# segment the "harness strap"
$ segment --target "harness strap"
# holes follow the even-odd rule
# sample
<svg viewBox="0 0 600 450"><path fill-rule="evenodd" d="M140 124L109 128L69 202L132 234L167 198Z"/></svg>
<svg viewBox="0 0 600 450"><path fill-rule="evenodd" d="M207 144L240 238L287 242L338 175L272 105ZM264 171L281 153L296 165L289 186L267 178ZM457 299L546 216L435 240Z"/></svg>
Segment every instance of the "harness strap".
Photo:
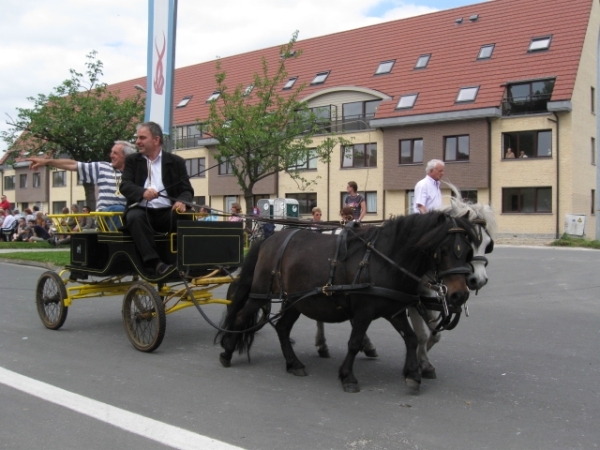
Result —
<svg viewBox="0 0 600 450"><path fill-rule="evenodd" d="M342 243L345 239L347 234L346 228L343 228L341 232L337 235L336 242L336 248L334 258L330 260L330 267L329 278L327 286L331 286L333 282L335 274L336 269L339 262L338 259ZM330 293L325 295L331 295Z"/></svg>
<svg viewBox="0 0 600 450"><path fill-rule="evenodd" d="M353 284L355 284L359 281L362 270L367 266L370 255L373 247L369 246L368 244L367 249L367 250L364 255L362 260L359 264L359 267L355 275L353 282ZM372 245L374 246L379 235L380 229L378 229L374 238L372 241Z"/></svg>
<svg viewBox="0 0 600 450"><path fill-rule="evenodd" d="M267 292L268 298L269 300L272 290L275 277L277 275L280 282L280 297L283 292L283 287L281 282L280 271L281 262L285 251L288 245L292 238L300 229L295 229L290 232L279 249L278 253L275 267L271 273L271 275Z"/></svg>

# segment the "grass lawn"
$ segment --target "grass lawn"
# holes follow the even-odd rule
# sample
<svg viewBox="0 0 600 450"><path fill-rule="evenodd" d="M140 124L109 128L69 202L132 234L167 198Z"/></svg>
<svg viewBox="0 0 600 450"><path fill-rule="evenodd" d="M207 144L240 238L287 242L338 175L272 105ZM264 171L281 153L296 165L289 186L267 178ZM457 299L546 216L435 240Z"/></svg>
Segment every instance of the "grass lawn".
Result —
<svg viewBox="0 0 600 450"><path fill-rule="evenodd" d="M9 249L38 249L51 248L47 242L0 242L0 250Z"/></svg>
<svg viewBox="0 0 600 450"><path fill-rule="evenodd" d="M49 250L46 252L21 252L17 251L9 253L4 253L0 254L0 260L22 260L42 262L53 264L62 267L70 262L70 252L66 251L57 251Z"/></svg>
<svg viewBox="0 0 600 450"><path fill-rule="evenodd" d="M569 236L565 234L561 238L556 240L551 243L552 246L573 247L579 247L596 249L600 249L600 240L588 240L581 238Z"/></svg>

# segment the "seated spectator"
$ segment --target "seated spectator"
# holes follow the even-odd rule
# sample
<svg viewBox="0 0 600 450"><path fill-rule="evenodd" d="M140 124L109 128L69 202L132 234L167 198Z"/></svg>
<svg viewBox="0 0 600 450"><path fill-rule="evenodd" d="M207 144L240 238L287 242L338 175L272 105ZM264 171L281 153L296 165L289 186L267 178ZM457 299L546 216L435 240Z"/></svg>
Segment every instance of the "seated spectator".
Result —
<svg viewBox="0 0 600 450"><path fill-rule="evenodd" d="M25 218L21 218L20 220L14 240L20 242L24 242L28 241L33 235L33 227L35 224L35 220L26 221Z"/></svg>
<svg viewBox="0 0 600 450"><path fill-rule="evenodd" d="M24 216L23 218L22 216L17 219L17 224L14 234L13 232L12 240L16 240L20 233L22 233L27 226L27 223Z"/></svg>
<svg viewBox="0 0 600 450"><path fill-rule="evenodd" d="M15 232L17 226L17 222L14 216L10 210L5 210L2 225L0 225L1 234L4 241L11 241L12 237Z"/></svg>
<svg viewBox="0 0 600 450"><path fill-rule="evenodd" d="M515 157L515 155L511 149L512 148L508 148L505 155L505 159L514 159Z"/></svg>
<svg viewBox="0 0 600 450"><path fill-rule="evenodd" d="M208 205L203 205L200 207L198 220L201 221L217 221L218 219L216 215L211 214L212 210L211 209Z"/></svg>
<svg viewBox="0 0 600 450"><path fill-rule="evenodd" d="M92 216L87 217L79 218L79 231L94 231L98 228L95 220ZM83 206L82 211L83 214L91 214L91 209L87 206Z"/></svg>
<svg viewBox="0 0 600 450"><path fill-rule="evenodd" d="M26 208L24 211L25 216L26 220L26 223L28 223L31 221L35 221L35 217L32 210L30 208Z"/></svg>
<svg viewBox="0 0 600 450"><path fill-rule="evenodd" d="M77 220L73 217L69 217L67 220L67 224L72 231L79 231L77 224ZM77 204L73 204L71 207L71 214L79 214L79 208ZM67 213L69 213L68 208L67 209Z"/></svg>
<svg viewBox="0 0 600 450"><path fill-rule="evenodd" d="M47 223L43 213L39 212L36 215L36 220L33 226L33 235L29 239L30 242L39 242L48 241L51 237L51 236L47 229Z"/></svg>
<svg viewBox="0 0 600 450"><path fill-rule="evenodd" d="M525 153L524 151L521 151L519 155L519 158L528 158L528 157Z"/></svg>
<svg viewBox="0 0 600 450"><path fill-rule="evenodd" d="M239 222L243 221L243 218L239 215L242 213L242 209L240 204L236 202L231 205L231 211L232 215L230 216L229 221L234 222Z"/></svg>

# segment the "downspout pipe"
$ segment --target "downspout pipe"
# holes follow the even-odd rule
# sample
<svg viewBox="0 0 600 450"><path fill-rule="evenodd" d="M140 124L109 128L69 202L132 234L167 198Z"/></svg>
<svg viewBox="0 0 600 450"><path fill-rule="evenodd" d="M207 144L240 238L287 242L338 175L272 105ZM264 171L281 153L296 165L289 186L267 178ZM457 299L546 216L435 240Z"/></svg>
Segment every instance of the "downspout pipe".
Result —
<svg viewBox="0 0 600 450"><path fill-rule="evenodd" d="M600 86L600 32L598 36L597 55L597 62L596 91L596 97L594 100L596 107L596 135L595 133L596 140L595 159L596 167L596 194L595 205L593 205L594 211L593 211L596 215L596 220L595 239L600 239L600 221L597 213L600 211L600 202L598 198L600 193L600 164L598 160L599 153L598 148L600 145L600 117L597 110L599 104L600 94L598 87Z"/></svg>
<svg viewBox="0 0 600 450"><path fill-rule="evenodd" d="M555 153L556 167L556 208L555 239L560 239L560 164L559 160L560 152L560 126L559 117L556 112L553 112L555 119L548 119L556 123L556 149Z"/></svg>
<svg viewBox="0 0 600 450"><path fill-rule="evenodd" d="M492 128L491 119L488 117L486 120L488 127L488 185L489 199L488 203L491 208L492 206L492 156L493 158L492 149ZM503 152L503 148L501 144L501 153Z"/></svg>

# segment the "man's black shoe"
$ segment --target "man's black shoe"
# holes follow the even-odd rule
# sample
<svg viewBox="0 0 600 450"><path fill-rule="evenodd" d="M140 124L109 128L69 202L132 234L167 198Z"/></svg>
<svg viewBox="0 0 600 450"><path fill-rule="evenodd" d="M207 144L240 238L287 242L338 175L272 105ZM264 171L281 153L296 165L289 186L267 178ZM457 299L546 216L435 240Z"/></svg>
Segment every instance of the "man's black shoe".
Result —
<svg viewBox="0 0 600 450"><path fill-rule="evenodd" d="M155 271L157 276L163 276L167 274L173 270L175 266L161 262L159 262L156 267Z"/></svg>

